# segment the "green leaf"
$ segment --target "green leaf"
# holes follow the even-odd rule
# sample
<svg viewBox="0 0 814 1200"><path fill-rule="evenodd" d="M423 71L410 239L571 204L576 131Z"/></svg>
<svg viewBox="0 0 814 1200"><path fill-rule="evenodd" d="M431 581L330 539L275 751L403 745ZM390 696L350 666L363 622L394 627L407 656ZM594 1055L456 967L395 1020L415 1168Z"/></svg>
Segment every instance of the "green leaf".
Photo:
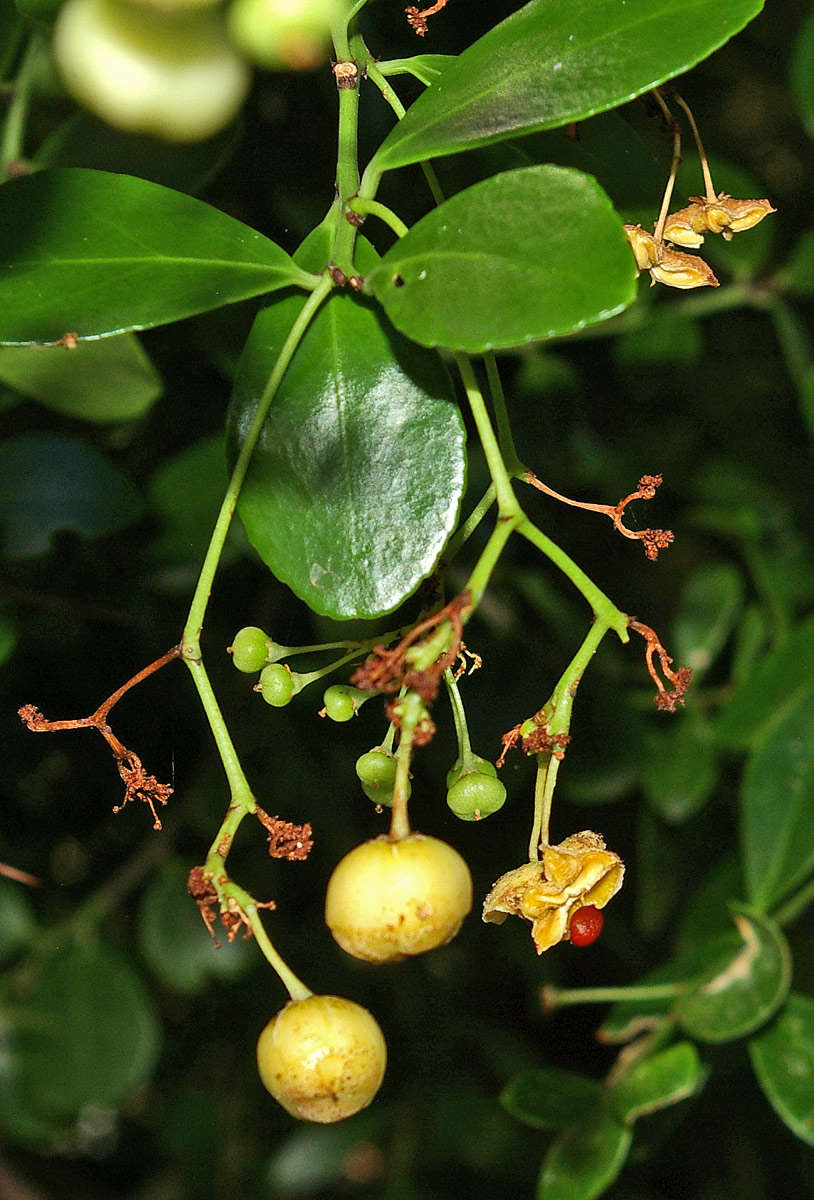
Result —
<svg viewBox="0 0 814 1200"><path fill-rule="evenodd" d="M639 1118L672 1105L695 1094L703 1084L706 1074L695 1046L689 1042L680 1042L636 1064L613 1090L611 1096L613 1108L620 1120L631 1125Z"/></svg>
<svg viewBox="0 0 814 1200"><path fill-rule="evenodd" d="M672 643L677 662L692 668L695 683L715 660L723 648L737 621L743 604L745 586L741 572L732 564L722 562L701 568L691 574L682 589L674 622Z"/></svg>
<svg viewBox="0 0 814 1200"><path fill-rule="evenodd" d="M0 347L0 380L55 411L84 420L98 422L130 421L143 416L163 391L162 381L136 337L130 333L96 342L81 342L73 349L50 346Z"/></svg>
<svg viewBox="0 0 814 1200"><path fill-rule="evenodd" d="M137 178L83 169L52 169L10 181L0 188L0 344L54 343L71 331L81 338L96 338L175 321L231 302L292 285L308 285L309 280L284 251L254 230L196 199Z"/></svg>
<svg viewBox="0 0 814 1200"><path fill-rule="evenodd" d="M574 0L566 5L557 0L533 0L473 44L448 67L438 81L412 105L404 119L391 131L374 156L371 172L379 172L535 130L560 126L615 107L684 71L721 46L762 9L762 0L723 0L712 6L705 0L637 0Z"/></svg>
<svg viewBox="0 0 814 1200"><path fill-rule="evenodd" d="M46 433L23 435L0 443L0 521L6 552L14 558L46 553L53 536L59 531L70 530L87 537L104 536L123 528L141 516L143 504L133 485L98 451L74 439Z"/></svg>
<svg viewBox="0 0 814 1200"><path fill-rule="evenodd" d="M392 59L377 65L389 77L408 74L413 76L423 83L428 86L436 81L455 59L456 55L436 54L423 54L401 59Z"/></svg>
<svg viewBox="0 0 814 1200"><path fill-rule="evenodd" d="M749 757L743 777L741 792L741 835L745 879L750 902L761 911L769 910L804 881L814 869L814 692L809 692L773 726Z"/></svg>
<svg viewBox="0 0 814 1200"><path fill-rule="evenodd" d="M304 337L276 395L241 492L238 510L250 540L269 568L315 611L337 618L372 617L395 609L433 568L456 519L465 476L464 429L447 374L436 357L408 343L388 329L370 304L357 296L333 294L319 312ZM239 366L228 422L232 459L243 440L265 383L302 302L288 297L258 314ZM357 261L375 262L373 249L362 243Z"/></svg>
<svg viewBox="0 0 814 1200"><path fill-rule="evenodd" d="M814 688L810 667L814 654L814 617L810 617L793 630L785 642L762 659L739 687L721 715L715 728L716 737L720 745L733 749L749 749L763 733L787 711L796 707Z"/></svg>
<svg viewBox="0 0 814 1200"><path fill-rule="evenodd" d="M797 1137L814 1147L814 998L798 993L791 993L786 1004L774 1021L749 1042L749 1051L753 1067L763 1092L780 1118Z"/></svg>
<svg viewBox="0 0 814 1200"><path fill-rule="evenodd" d="M11 957L30 941L37 928L36 916L26 894L25 886L2 877L0 881L0 961L4 961Z"/></svg>
<svg viewBox="0 0 814 1200"><path fill-rule="evenodd" d="M119 1107L151 1074L158 1056L160 1033L154 1009L141 981L121 954L102 944L63 944L46 962L19 1006L4 1011L4 1054L0 1063L0 1123L20 1136L33 1136L70 1127L87 1106L106 1109Z"/></svg>
<svg viewBox="0 0 814 1200"><path fill-rule="evenodd" d="M596 1106L583 1120L565 1129L553 1142L544 1160L537 1186L536 1200L594 1200L604 1192L617 1177L627 1157L631 1144L632 1132L630 1127L620 1122L602 1107Z"/></svg>
<svg viewBox="0 0 814 1200"><path fill-rule="evenodd" d="M162 529L149 547L150 558L177 568L182 564L191 563L197 571L207 547L228 481L224 435L219 433L199 440L162 463L151 477L146 488L147 501L151 510L161 521ZM238 540L235 530L230 530L224 552L225 562L235 557Z"/></svg>
<svg viewBox="0 0 814 1200"><path fill-rule="evenodd" d="M570 333L622 311L635 297L635 266L619 220L606 196L592 178L566 168L537 166L502 173L457 194L421 219L367 275L367 289L372 291L398 329L422 345L447 347L475 353Z"/></svg>
<svg viewBox="0 0 814 1200"><path fill-rule="evenodd" d="M688 717L670 730L652 730L647 736L641 768L641 783L648 802L663 820L673 824L678 824L688 820L701 810L714 791L718 776L717 756L704 726Z"/></svg>
<svg viewBox="0 0 814 1200"><path fill-rule="evenodd" d="M768 1021L787 996L791 978L791 957L786 941L779 927L763 915L732 905L733 916L739 932L722 940L712 957L709 967L694 981L692 988L677 1004L675 1011L683 1031L698 1040L715 1043L732 1040L753 1032Z"/></svg>
<svg viewBox="0 0 814 1200"><path fill-rule="evenodd" d="M204 927L197 907L187 891L189 867L174 859L167 862L153 879L144 895L139 912L138 936L141 953L146 963L162 982L178 992L193 994L203 990L211 978L232 979L254 962L253 956L242 938L229 943L224 935L219 949Z"/></svg>
<svg viewBox="0 0 814 1200"><path fill-rule="evenodd" d="M601 1087L597 1082L583 1075L553 1067L520 1071L504 1088L500 1096L500 1103L513 1116L525 1124L537 1129L556 1129L571 1123L578 1114L592 1112L600 1101Z"/></svg>
<svg viewBox="0 0 814 1200"><path fill-rule="evenodd" d="M615 361L623 368L645 368L677 365L688 366L698 361L703 351L703 336L698 324L670 311L668 306L662 306L654 311L643 328L621 334L613 340L613 350Z"/></svg>
<svg viewBox="0 0 814 1200"><path fill-rule="evenodd" d="M39 169L54 167L87 168L130 175L191 194L198 193L222 168L236 147L241 131L234 123L214 136L199 142L181 143L126 132L115 128L86 112L78 112L56 127L37 149L34 164Z"/></svg>
<svg viewBox="0 0 814 1200"><path fill-rule="evenodd" d="M802 122L806 127L810 136L814 139L814 12L811 12L803 25L798 35L791 58L791 87Z"/></svg>

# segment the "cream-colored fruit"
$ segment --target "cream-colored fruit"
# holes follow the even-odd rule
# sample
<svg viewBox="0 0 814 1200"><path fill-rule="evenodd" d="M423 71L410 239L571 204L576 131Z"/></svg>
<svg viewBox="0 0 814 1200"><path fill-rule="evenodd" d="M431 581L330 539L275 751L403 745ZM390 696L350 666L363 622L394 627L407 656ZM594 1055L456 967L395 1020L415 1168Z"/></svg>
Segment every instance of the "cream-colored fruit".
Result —
<svg viewBox="0 0 814 1200"><path fill-rule="evenodd" d="M332 1123L353 1115L370 1103L381 1085L386 1065L386 1046L380 1027L367 1009L345 998L329 995L313 995L301 1000L289 1002L263 1029L257 1044L258 1069L264 1086L290 1114L300 1119L320 1123Z"/></svg>
<svg viewBox="0 0 814 1200"><path fill-rule="evenodd" d="M237 115L252 81L249 67L229 43L220 14L212 11L165 12L129 4L124 0L68 0L61 8L54 31L53 54L65 86L78 102L110 124L130 132L152 135L180 142L201 140L215 134Z"/></svg>
<svg viewBox="0 0 814 1200"><path fill-rule="evenodd" d="M372 962L395 961L434 949L453 938L472 906L472 881L467 864L457 851L444 842L415 832L400 840L391 842L385 835L357 846L336 867L327 886L325 919L338 944L352 956Z"/></svg>

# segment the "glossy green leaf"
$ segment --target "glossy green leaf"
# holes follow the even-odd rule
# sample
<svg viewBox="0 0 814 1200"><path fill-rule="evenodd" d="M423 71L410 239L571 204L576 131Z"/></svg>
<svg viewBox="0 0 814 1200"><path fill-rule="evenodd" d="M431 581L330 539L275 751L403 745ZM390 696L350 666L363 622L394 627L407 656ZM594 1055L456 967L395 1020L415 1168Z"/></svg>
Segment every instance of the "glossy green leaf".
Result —
<svg viewBox="0 0 814 1200"><path fill-rule="evenodd" d="M432 569L455 522L465 479L464 429L447 374L437 358L411 345L390 330L369 302L349 294L333 294L317 314L284 377L271 409L241 492L239 512L250 541L271 570L315 611L338 618L372 617L396 608ZM232 457L245 434L279 350L303 303L288 297L258 314L239 366L228 422ZM374 263L374 251L362 242L356 261Z"/></svg>
<svg viewBox="0 0 814 1200"><path fill-rule="evenodd" d="M0 1123L20 1136L34 1136L71 1127L86 1106L109 1110L122 1104L153 1070L159 1050L159 1027L149 995L127 961L109 946L93 943L83 945L63 941L58 951L48 958L35 976L33 985L16 1006L4 1009L4 1054L0 1060Z"/></svg>
<svg viewBox="0 0 814 1200"><path fill-rule="evenodd" d="M695 684L721 652L738 619L743 603L745 587L742 573L732 564L723 562L699 568L690 575L682 588L673 625L672 649L677 662L692 668Z"/></svg>
<svg viewBox="0 0 814 1200"><path fill-rule="evenodd" d="M804 23L797 37L791 60L791 86L800 117L812 138L814 138L814 11Z"/></svg>
<svg viewBox="0 0 814 1200"><path fill-rule="evenodd" d="M71 331L81 338L94 338L164 324L241 299L308 281L280 247L240 222L191 197L134 177L89 170L56 168L13 180L0 187L0 344L54 343Z"/></svg>
<svg viewBox="0 0 814 1200"><path fill-rule="evenodd" d="M723 711L715 728L716 738L721 745L734 749L745 749L753 745L762 734L788 710L795 708L814 688L811 671L811 663L814 659L814 617L810 617L794 629L784 643L764 657L747 676Z"/></svg>
<svg viewBox="0 0 814 1200"><path fill-rule="evenodd" d="M741 792L741 835L744 871L748 895L752 904L763 912L772 908L805 880L814 869L814 692L809 692L772 727L750 756L743 776Z"/></svg>
<svg viewBox="0 0 814 1200"><path fill-rule="evenodd" d="M814 1147L814 998L798 993L791 993L786 1004L774 1021L749 1041L749 1052L754 1070L764 1094L780 1118L797 1137Z"/></svg>
<svg viewBox="0 0 814 1200"><path fill-rule="evenodd" d="M560 126L617 106L693 66L728 40L762 9L762 0L721 0L713 6L704 0L593 0L574 0L566 6L557 0L531 0L467 49L411 107L403 120L393 129L375 154L371 170L380 172L534 130Z"/></svg>
<svg viewBox="0 0 814 1200"><path fill-rule="evenodd" d="M679 1001L675 1011L681 1026L690 1036L705 1042L723 1042L746 1036L767 1022L783 1002L788 992L791 978L791 960L788 946L780 928L767 918L755 912L732 906L738 932L722 940L708 968L695 979L691 990Z"/></svg>
<svg viewBox="0 0 814 1200"><path fill-rule="evenodd" d="M706 1074L695 1046L687 1041L677 1043L637 1063L621 1080L613 1090L611 1098L614 1111L621 1120L631 1125L641 1117L670 1106L695 1094L703 1084Z"/></svg>
<svg viewBox="0 0 814 1200"><path fill-rule="evenodd" d="M606 196L590 176L555 166L537 166L502 173L459 193L421 219L368 274L366 283L398 329L425 346L442 346L474 353L570 333L620 312L635 297L635 266L620 223Z"/></svg>
<svg viewBox="0 0 814 1200"><path fill-rule="evenodd" d="M596 1106L581 1121L566 1128L553 1142L544 1160L538 1181L536 1195L537 1200L593 1200L601 1195L617 1177L627 1157L631 1144L632 1132L630 1126L619 1121L602 1107Z"/></svg>
<svg viewBox="0 0 814 1200"><path fill-rule="evenodd" d="M143 416L163 391L163 382L137 339L132 333L95 342L81 342L73 349L50 346L0 347L0 380L55 411L84 420L96 422L128 421Z"/></svg>
<svg viewBox="0 0 814 1200"><path fill-rule="evenodd" d="M594 1080L574 1072L552 1067L522 1070L504 1088L500 1096L500 1103L513 1116L525 1124L537 1129L556 1129L572 1123L578 1117L593 1110L600 1101L602 1087Z"/></svg>
<svg viewBox="0 0 814 1200"><path fill-rule="evenodd" d="M141 515L143 504L133 485L97 450L75 439L44 433L24 435L0 443L0 527L6 551L12 558L46 553L53 535L64 530L74 531L86 537L104 536L125 527Z"/></svg>
<svg viewBox="0 0 814 1200"><path fill-rule="evenodd" d="M645 743L641 767L641 784L649 804L665 821L677 824L690 819L702 808L714 791L718 775L717 758L705 727L695 720L685 719L670 730L657 729L650 732Z"/></svg>
<svg viewBox="0 0 814 1200"><path fill-rule="evenodd" d="M219 949L204 927L198 908L186 889L189 867L173 858L165 864L146 890L139 910L138 927L139 945L143 959L160 980L175 991L192 994L202 991L211 979L232 979L254 962L253 955L243 939L228 942L224 931L219 930Z"/></svg>

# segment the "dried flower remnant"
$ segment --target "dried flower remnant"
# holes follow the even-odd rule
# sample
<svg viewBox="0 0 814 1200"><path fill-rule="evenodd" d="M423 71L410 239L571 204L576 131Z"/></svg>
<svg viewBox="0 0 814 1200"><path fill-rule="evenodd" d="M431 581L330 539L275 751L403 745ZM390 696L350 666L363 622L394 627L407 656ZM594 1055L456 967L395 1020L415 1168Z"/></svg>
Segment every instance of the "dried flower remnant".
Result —
<svg viewBox="0 0 814 1200"><path fill-rule="evenodd" d="M423 10L419 10L416 6L409 6L404 10L409 24L413 30L417 35L422 37L426 35L428 28L427 20L429 16L433 15L439 12L446 6L447 0L437 0L432 6Z"/></svg>
<svg viewBox="0 0 814 1200"><path fill-rule="evenodd" d="M625 865L616 853L607 849L603 837L592 831L586 830L571 835L558 845L546 845L541 860L527 863L506 873L498 879L484 901L483 921L501 924L509 914L519 916L531 922L533 939L538 955L564 940L570 940L570 920L578 909L587 905L602 909L622 886Z"/></svg>
<svg viewBox="0 0 814 1200"><path fill-rule="evenodd" d="M268 814L257 805L255 814L266 830L269 844L269 853L270 857L286 859L290 861L305 861L313 847L312 827L310 823L298 824Z"/></svg>
<svg viewBox="0 0 814 1200"><path fill-rule="evenodd" d="M532 471L526 470L524 478L530 484L539 490L567 505L605 514L612 520L616 530L629 539L642 541L647 559L656 561L660 550L667 548L675 540L672 530L657 529L631 530L624 524L624 511L633 500L651 500L664 480L661 475L643 475L639 480L636 490L624 497L615 505L611 505L578 501L566 497L541 482Z"/></svg>
<svg viewBox="0 0 814 1200"><path fill-rule="evenodd" d="M214 875L201 866L191 868L187 881L187 891L197 904L203 922L214 943L216 949L221 949L221 944L215 932L215 923L219 916L214 906L218 906L221 923L226 930L228 942L233 942L242 928L244 940L248 940L254 935L248 916L233 897L229 897L222 903L214 885ZM272 911L277 907L274 900L263 902L253 902L257 908ZM224 876L218 881L221 885L228 882L228 878Z"/></svg>
<svg viewBox="0 0 814 1200"><path fill-rule="evenodd" d="M639 225L625 225L624 230L639 270L648 270L651 276L651 283L660 282L666 285L684 290L705 286L719 287L719 282L710 267L700 257L683 253L657 241L655 237Z"/></svg>
<svg viewBox="0 0 814 1200"><path fill-rule="evenodd" d="M656 705L661 711L675 712L677 707L684 704L684 698L692 678L692 670L688 667L679 667L676 671L672 670L673 659L666 651L656 633L652 628L632 617L628 622L628 627L641 635L646 641L645 654L647 669L657 688L655 700ZM667 690L654 663L654 656L658 658L660 671L672 686L674 690Z"/></svg>
<svg viewBox="0 0 814 1200"><path fill-rule="evenodd" d="M777 211L766 198L738 200L726 193L721 192L715 198L691 197L691 208L699 213L694 219L701 224L704 231L716 234L720 233L728 242L735 233L745 231L754 227L768 215Z"/></svg>

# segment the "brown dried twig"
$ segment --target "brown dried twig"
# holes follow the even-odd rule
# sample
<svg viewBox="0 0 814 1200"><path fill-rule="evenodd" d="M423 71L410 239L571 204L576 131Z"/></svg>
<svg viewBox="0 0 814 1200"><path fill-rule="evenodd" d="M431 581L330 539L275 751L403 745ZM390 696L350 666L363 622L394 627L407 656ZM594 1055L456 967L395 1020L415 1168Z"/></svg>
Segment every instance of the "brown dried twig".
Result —
<svg viewBox="0 0 814 1200"><path fill-rule="evenodd" d="M146 771L138 755L124 746L114 734L108 722L109 713L122 697L132 688L179 656L181 652L179 644L136 674L104 701L94 713L85 718L54 721L49 720L32 704L23 705L17 712L28 729L34 732L55 732L94 727L104 738L112 750L118 771L125 786L125 795L122 804L113 807L116 814L131 800L142 801L150 807L154 822L153 829L160 830L162 826L156 810L156 804L164 806L174 789L168 784L163 784Z"/></svg>
<svg viewBox="0 0 814 1200"><path fill-rule="evenodd" d="M661 475L644 475L640 478L636 490L624 497L615 505L610 505L577 501L564 496L540 481L532 471L527 469L525 475L526 481L537 489L567 505L605 514L611 519L617 531L629 539L641 541L647 558L653 562L657 559L659 551L670 545L675 537L671 530L656 529L632 530L624 524L623 514L628 505L635 500L649 500L653 498L657 488L664 482Z"/></svg>

